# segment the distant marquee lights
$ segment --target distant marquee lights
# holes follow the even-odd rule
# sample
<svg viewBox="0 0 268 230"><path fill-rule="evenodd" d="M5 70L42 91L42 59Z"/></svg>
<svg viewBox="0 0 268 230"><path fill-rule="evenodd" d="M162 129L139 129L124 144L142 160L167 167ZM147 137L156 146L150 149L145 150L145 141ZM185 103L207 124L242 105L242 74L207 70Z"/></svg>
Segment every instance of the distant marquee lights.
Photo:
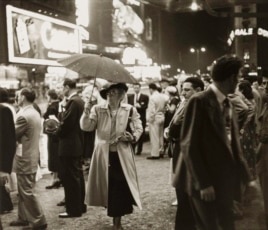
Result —
<svg viewBox="0 0 268 230"><path fill-rule="evenodd" d="M247 28L249 29L242 28L244 29L238 29L232 30L227 41L228 45L231 46L236 36L250 36L256 34L263 37L268 38L268 30L261 28L256 28L258 29L252 28Z"/></svg>
<svg viewBox="0 0 268 230"><path fill-rule="evenodd" d="M263 28L258 28L257 34L266 38L268 38L268 30L262 29Z"/></svg>

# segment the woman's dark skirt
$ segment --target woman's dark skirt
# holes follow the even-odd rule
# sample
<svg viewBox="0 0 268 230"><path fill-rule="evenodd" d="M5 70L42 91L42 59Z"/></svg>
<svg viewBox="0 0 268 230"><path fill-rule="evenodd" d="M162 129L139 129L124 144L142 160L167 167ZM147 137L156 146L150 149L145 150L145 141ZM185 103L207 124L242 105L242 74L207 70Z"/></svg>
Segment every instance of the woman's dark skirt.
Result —
<svg viewBox="0 0 268 230"><path fill-rule="evenodd" d="M108 192L108 216L113 217L119 217L127 214L131 214L133 211L133 205L135 205L136 204L134 200L130 190L123 172L122 167L120 163L119 157L117 152L109 152L109 159Z"/></svg>

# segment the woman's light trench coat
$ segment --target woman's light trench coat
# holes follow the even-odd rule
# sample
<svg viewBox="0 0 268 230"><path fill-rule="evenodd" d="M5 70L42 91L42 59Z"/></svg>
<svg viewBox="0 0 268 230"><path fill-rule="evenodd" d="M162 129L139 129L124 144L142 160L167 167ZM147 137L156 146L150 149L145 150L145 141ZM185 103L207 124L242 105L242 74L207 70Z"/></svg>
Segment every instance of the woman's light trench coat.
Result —
<svg viewBox="0 0 268 230"><path fill-rule="evenodd" d="M85 203L92 206L102 206L107 207L108 203L108 164L109 146L111 130L111 115L108 107L108 103L104 104L96 105L91 109L90 116L82 116L80 124L82 129L86 131L91 131L96 129L96 140L94 152L92 158L89 172ZM117 147L119 157L122 168L129 187L133 197L138 207L141 209L141 204L139 188L135 163L131 143L127 142L118 142ZM131 106L130 104L121 103L116 116L116 137L120 136L125 132ZM138 139L141 135L143 131L140 116L134 106L131 121L132 134Z"/></svg>

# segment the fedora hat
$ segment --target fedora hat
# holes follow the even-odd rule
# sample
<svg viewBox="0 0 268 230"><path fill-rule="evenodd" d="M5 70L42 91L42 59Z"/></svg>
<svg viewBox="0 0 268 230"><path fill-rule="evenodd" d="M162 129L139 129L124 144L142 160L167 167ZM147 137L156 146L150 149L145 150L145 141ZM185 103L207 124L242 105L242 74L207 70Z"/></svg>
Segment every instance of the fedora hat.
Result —
<svg viewBox="0 0 268 230"><path fill-rule="evenodd" d="M120 89L125 91L126 93L128 89L128 88L126 84L124 83L108 83L104 85L100 91L100 94L103 99L107 99L107 92L112 89Z"/></svg>

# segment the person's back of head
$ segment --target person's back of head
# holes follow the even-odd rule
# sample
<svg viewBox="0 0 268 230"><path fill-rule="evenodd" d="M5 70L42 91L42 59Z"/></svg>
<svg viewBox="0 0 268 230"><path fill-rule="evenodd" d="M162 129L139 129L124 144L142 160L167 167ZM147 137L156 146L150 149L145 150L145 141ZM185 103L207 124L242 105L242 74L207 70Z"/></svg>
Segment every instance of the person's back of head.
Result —
<svg viewBox="0 0 268 230"><path fill-rule="evenodd" d="M9 101L9 94L7 89L0 87L0 103L8 103Z"/></svg>
<svg viewBox="0 0 268 230"><path fill-rule="evenodd" d="M244 96L249 100L253 99L254 97L252 90L251 83L247 80L242 80L238 85L239 92L240 90Z"/></svg>
<svg viewBox="0 0 268 230"><path fill-rule="evenodd" d="M158 88L156 84L155 83L151 83L148 85L149 89L154 90L158 90Z"/></svg>
<svg viewBox="0 0 268 230"><path fill-rule="evenodd" d="M49 89L47 93L48 96L53 100L57 100L58 99L58 95L55 89Z"/></svg>
<svg viewBox="0 0 268 230"><path fill-rule="evenodd" d="M216 82L222 82L230 78L231 76L236 75L240 72L239 71L243 65L243 61L241 59L234 55L225 55L217 59L213 62L211 73L211 78Z"/></svg>
<svg viewBox="0 0 268 230"><path fill-rule="evenodd" d="M66 86L67 86L71 89L75 89L76 87L76 81L68 78L66 78L63 83L64 88Z"/></svg>
<svg viewBox="0 0 268 230"><path fill-rule="evenodd" d="M35 94L34 90L33 90L29 88L22 88L20 92L20 95L23 95L27 101L27 102L32 103L33 103L36 98L36 94Z"/></svg>

